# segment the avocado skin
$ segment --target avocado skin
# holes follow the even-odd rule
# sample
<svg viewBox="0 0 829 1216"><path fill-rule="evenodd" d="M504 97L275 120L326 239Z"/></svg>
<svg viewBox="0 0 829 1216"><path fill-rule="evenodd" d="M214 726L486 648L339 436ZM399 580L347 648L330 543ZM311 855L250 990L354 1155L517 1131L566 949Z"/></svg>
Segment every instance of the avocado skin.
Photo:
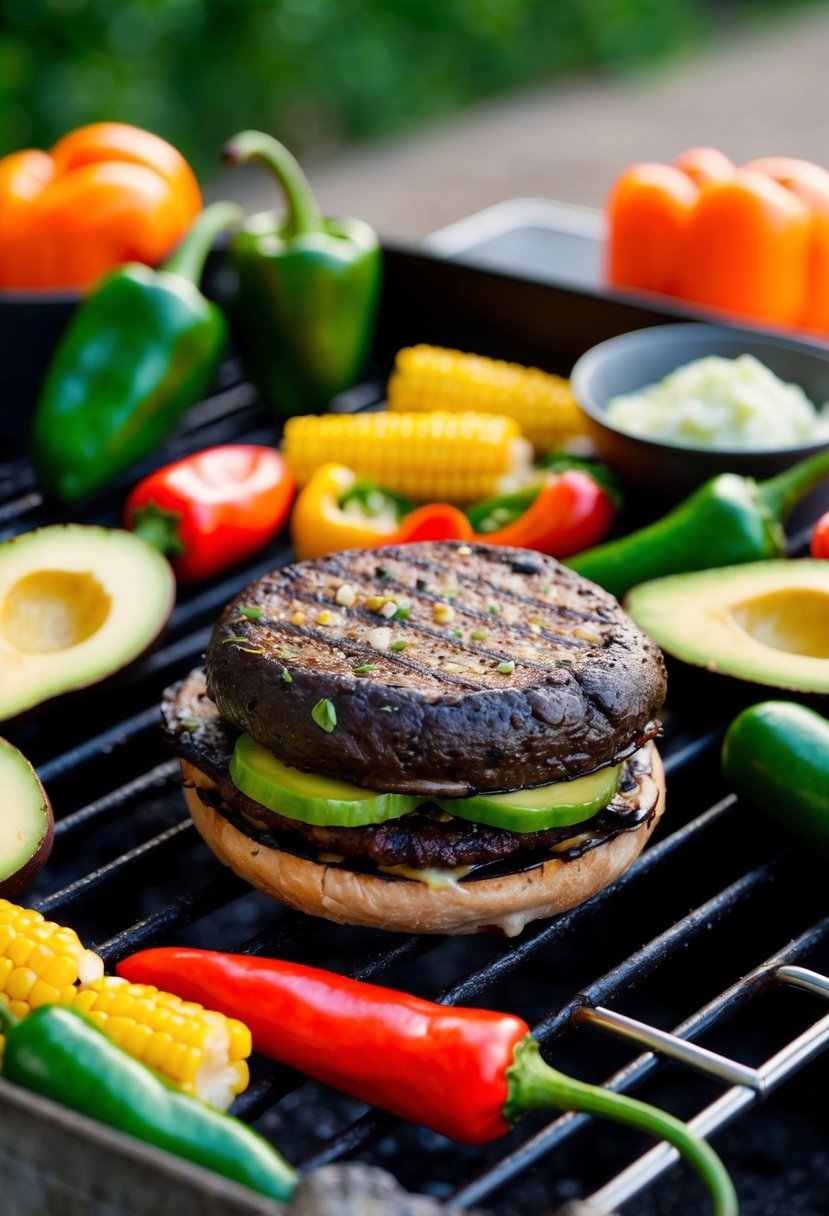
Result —
<svg viewBox="0 0 829 1216"><path fill-rule="evenodd" d="M787 701L767 701L756 704L745 710L732 722L726 734L722 751L722 766L724 774L734 788L776 824L829 859L829 721L810 709Z"/></svg>

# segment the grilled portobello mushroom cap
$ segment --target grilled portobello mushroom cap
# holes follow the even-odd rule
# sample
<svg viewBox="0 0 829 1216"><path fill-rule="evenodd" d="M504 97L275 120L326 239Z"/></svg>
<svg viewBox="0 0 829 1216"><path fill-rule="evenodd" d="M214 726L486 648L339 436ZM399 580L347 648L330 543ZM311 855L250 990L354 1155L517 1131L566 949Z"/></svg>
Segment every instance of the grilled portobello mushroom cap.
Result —
<svg viewBox="0 0 829 1216"><path fill-rule="evenodd" d="M288 763L303 770L331 774L365 787L448 797L537 785L580 775L628 755L640 744L665 695L665 672L659 649L634 625L611 596L547 556L525 550L444 541L350 552L290 565L253 583L228 605L214 631L206 657L208 692L223 717Z"/></svg>

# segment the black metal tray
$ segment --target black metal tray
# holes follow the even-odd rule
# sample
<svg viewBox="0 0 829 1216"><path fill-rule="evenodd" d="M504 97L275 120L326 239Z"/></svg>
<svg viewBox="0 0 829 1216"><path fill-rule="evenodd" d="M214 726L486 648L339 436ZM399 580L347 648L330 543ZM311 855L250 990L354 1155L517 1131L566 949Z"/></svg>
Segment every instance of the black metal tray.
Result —
<svg viewBox="0 0 829 1216"><path fill-rule="evenodd" d="M439 939L336 927L283 909L253 892L217 864L185 818L175 762L163 748L157 727L160 692L197 663L220 608L240 587L291 556L282 541L247 566L180 594L165 642L124 685L91 691L81 705L57 704L7 734L35 763L52 797L58 821L53 859L29 895L49 917L69 923L111 963L140 946L174 940L297 958L449 1001L512 1009L534 1025L548 1059L577 1075L635 1092L716 1127L751 1111L715 1141L735 1176L746 1216L825 1212L827 1111L813 1097L827 1080L825 1061L815 1064L759 1110L758 1099L811 1059L829 1039L824 993L791 990L803 977L778 971L783 964L829 971L823 869L756 826L719 777L718 748L728 713L721 704L669 696L664 745L670 805L656 839L622 880L570 914L531 927L519 938ZM662 1149L619 1181L609 1182L648 1146L641 1137L581 1119L538 1114L499 1143L469 1150L365 1108L282 1069L258 1061L254 1084L235 1106L303 1168L353 1157L387 1167L406 1185L462 1207L481 1204L502 1216L545 1213L573 1195L595 1194L607 1206L633 1195L638 1216L695 1216L709 1210L696 1181L683 1169L649 1186L671 1164ZM394 350L424 340L521 360L566 373L577 355L604 336L673 319L675 313L579 288L474 267L424 251L389 249L383 321L369 376L337 408L356 409L379 399ZM178 1211L255 1212L276 1209L211 1177L76 1119L70 1153L79 1166L70 1187L59 1145L67 1117L0 1084L0 1126L11 1149L4 1157L4 1193L11 1216L44 1212L126 1213L150 1210L130 1182L143 1167L163 1204L166 1192L180 1196ZM275 442L279 429L231 361L214 396L194 408L149 467L216 442ZM78 512L42 502L25 459L0 464L0 537L66 518L117 525L125 490L146 470L139 469ZM784 1052L764 1074L732 1070L712 1080L710 1058L686 1052L707 1075L664 1061L664 1051L684 1052L674 1039L661 1040L659 1056L595 1030L613 1020L596 1007L642 1020L754 1066ZM43 1136L43 1153L31 1149L33 1136Z"/></svg>

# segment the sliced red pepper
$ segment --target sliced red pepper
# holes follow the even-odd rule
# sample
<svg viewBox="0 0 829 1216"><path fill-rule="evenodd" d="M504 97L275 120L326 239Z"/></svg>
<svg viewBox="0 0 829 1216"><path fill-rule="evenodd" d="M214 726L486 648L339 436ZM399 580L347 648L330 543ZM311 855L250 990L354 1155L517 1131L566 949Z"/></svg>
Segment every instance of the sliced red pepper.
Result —
<svg viewBox="0 0 829 1216"><path fill-rule="evenodd" d="M829 559L829 512L826 512L815 524L811 539L810 552L812 557L818 559Z"/></svg>
<svg viewBox="0 0 829 1216"><path fill-rule="evenodd" d="M176 575L180 582L195 582L207 579L255 554L282 528L288 516L295 491L293 478L280 454L272 448L254 445L225 445L201 451L153 472L134 488L125 502L124 524L170 557Z"/></svg>
<svg viewBox="0 0 829 1216"><path fill-rule="evenodd" d="M519 518L496 531L480 535L476 538L488 543L533 549L560 558L568 557L594 545L604 538L614 521L616 509L612 496L587 473L579 470L569 470L560 474L548 474L535 500Z"/></svg>
<svg viewBox="0 0 829 1216"><path fill-rule="evenodd" d="M396 532L383 543L399 544L417 541L470 540L474 535L472 527L466 516L459 508L447 503L430 503L416 509L405 516Z"/></svg>

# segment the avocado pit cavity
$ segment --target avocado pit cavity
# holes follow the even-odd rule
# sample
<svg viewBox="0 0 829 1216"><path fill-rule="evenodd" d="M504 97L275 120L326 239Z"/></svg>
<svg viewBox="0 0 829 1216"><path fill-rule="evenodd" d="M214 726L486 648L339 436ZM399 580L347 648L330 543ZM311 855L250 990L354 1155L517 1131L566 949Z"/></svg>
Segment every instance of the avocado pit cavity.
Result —
<svg viewBox="0 0 829 1216"><path fill-rule="evenodd" d="M32 654L37 654L65 650L86 640L100 629L110 612L111 598L93 574L47 569L30 572L15 583L5 597L0 615L0 628L6 641L17 650Z"/></svg>
<svg viewBox="0 0 829 1216"><path fill-rule="evenodd" d="M732 606L731 615L736 625L761 644L777 650L820 659L829 659L829 592L803 588L791 587L750 598Z"/></svg>

